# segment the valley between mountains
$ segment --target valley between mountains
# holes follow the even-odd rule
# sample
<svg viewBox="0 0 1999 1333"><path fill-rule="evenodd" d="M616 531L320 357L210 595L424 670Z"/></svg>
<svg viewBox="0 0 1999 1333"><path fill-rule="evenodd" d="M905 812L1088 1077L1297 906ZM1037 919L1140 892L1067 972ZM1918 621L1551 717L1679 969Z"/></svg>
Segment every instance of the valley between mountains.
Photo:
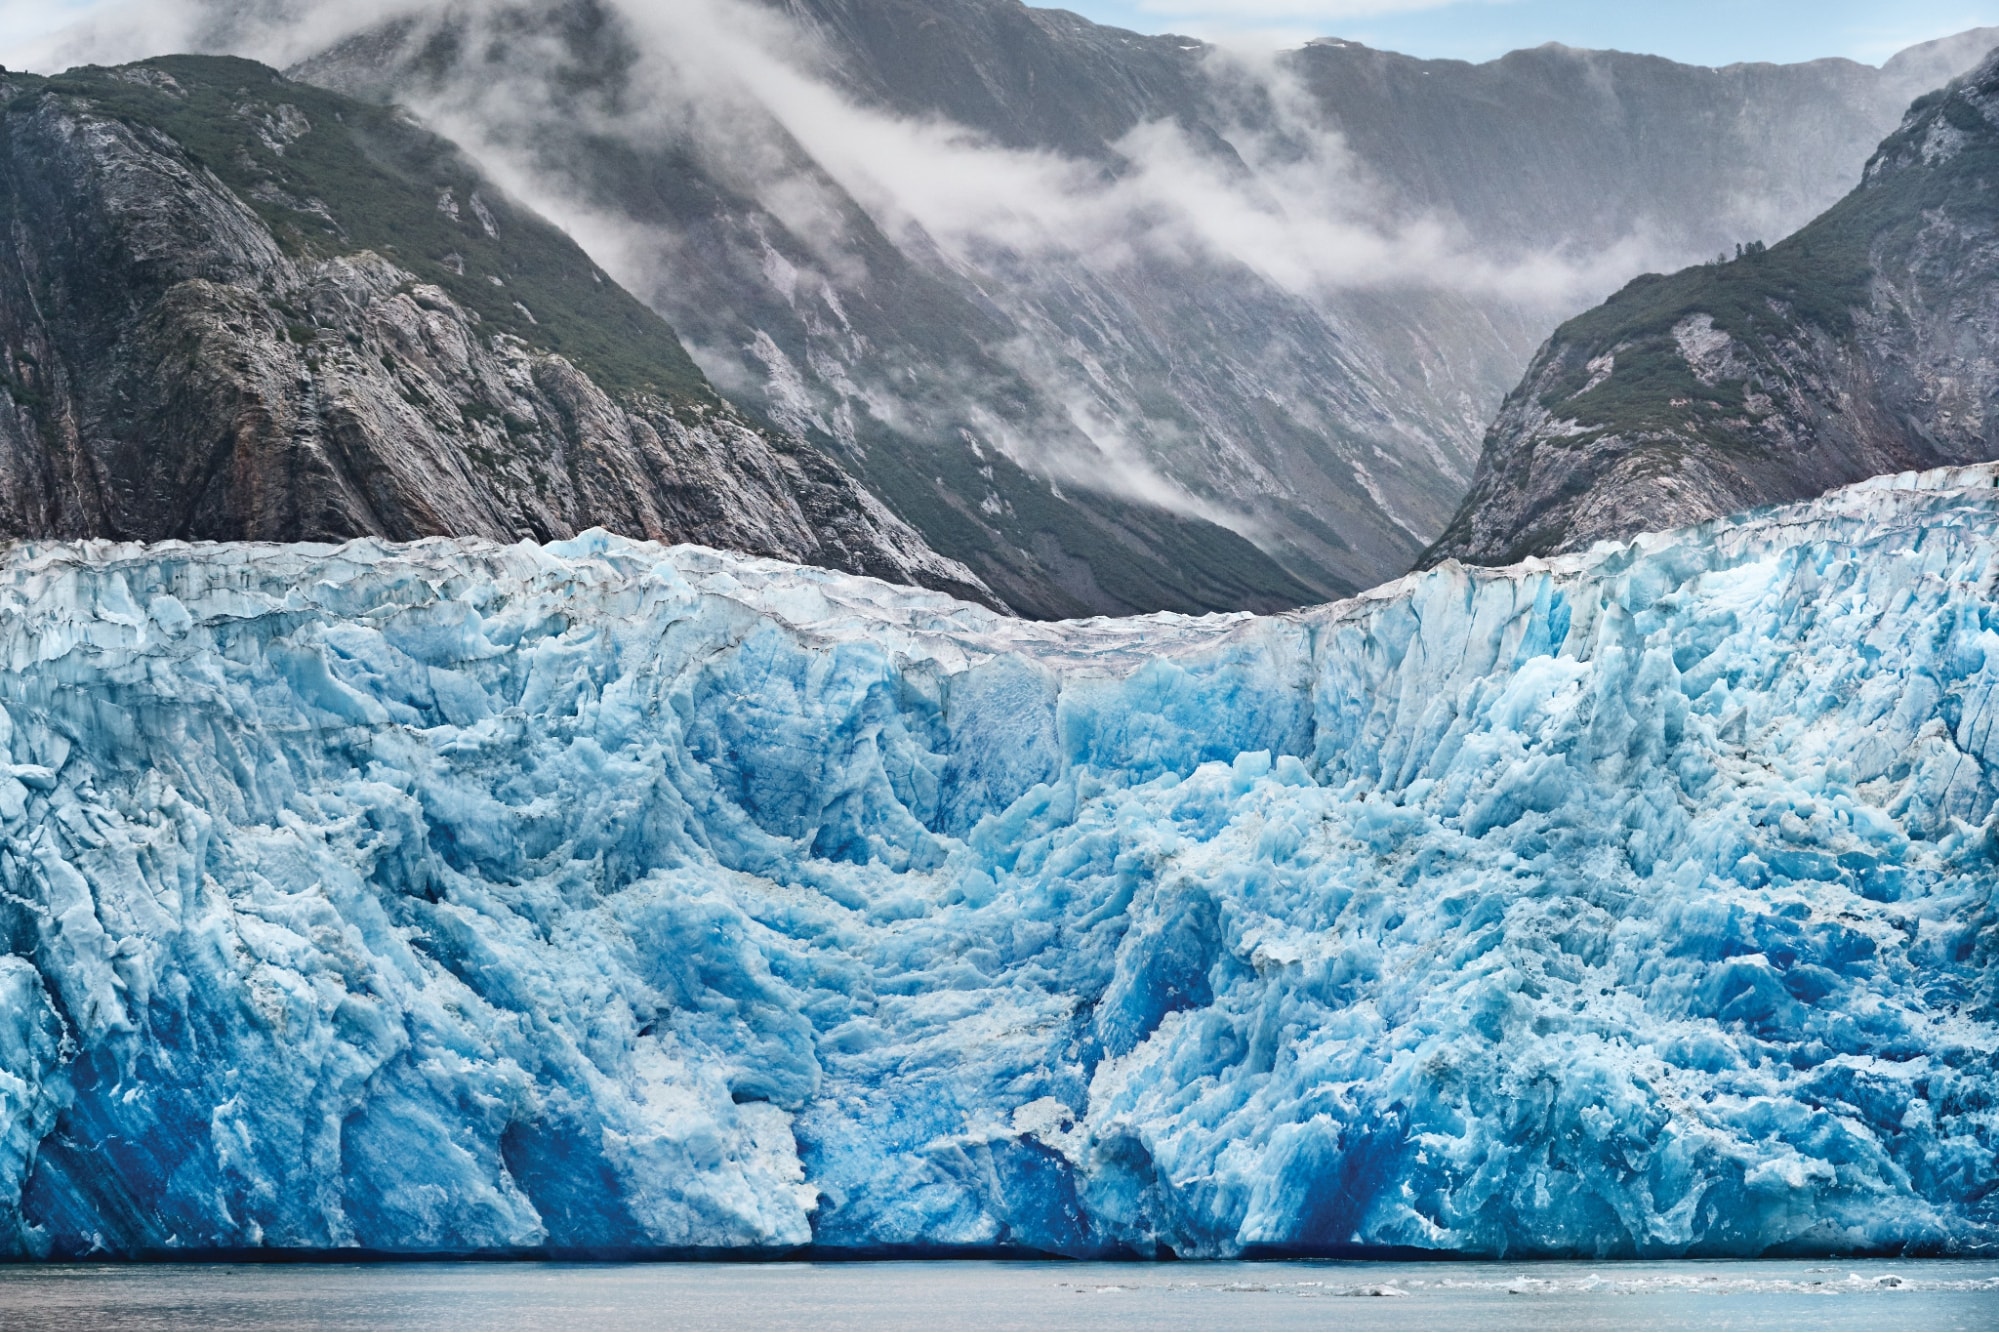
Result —
<svg viewBox="0 0 1999 1333"><path fill-rule="evenodd" d="M1909 103L1977 63L1995 34L1972 32L1907 51L1877 69L1842 61L1705 70L1646 57L1544 48L1483 65L1417 61L1328 39L1262 64L1185 38L1143 37L1005 0L945 0L916 12L892 0L707 0L668 12L586 0L530 9L470 0L375 22L292 60L291 77L190 57L9 82L14 263L6 311L11 402L0 529L27 535L288 539L437 534L556 538L591 527L798 559L953 591L1029 616L1295 607L1394 578L1425 552L1491 560L1616 532L1618 520L1571 522L1581 475L1520 474L1509 415L1481 461L1481 437L1547 330L1642 269L1778 241L1850 191ZM276 50L271 12L211 3L194 37L215 48ZM1758 475L1701 513L1811 493ZM1899 468L1970 455L1894 447L1867 456ZM1789 471L1832 484L1864 473L1804 461ZM401 107L465 137L472 153L418 126ZM1465 524L1533 530L1465 541Z"/></svg>
<svg viewBox="0 0 1999 1333"><path fill-rule="evenodd" d="M1330 38L1266 59L999 0L480 1L344 12L198 3L183 52L0 79L0 1259L1063 1257L1067 1258L1993 1256L1999 1234L1999 56L1986 29L1862 64L1695 66L1550 46L1479 65L1415 60Z"/></svg>

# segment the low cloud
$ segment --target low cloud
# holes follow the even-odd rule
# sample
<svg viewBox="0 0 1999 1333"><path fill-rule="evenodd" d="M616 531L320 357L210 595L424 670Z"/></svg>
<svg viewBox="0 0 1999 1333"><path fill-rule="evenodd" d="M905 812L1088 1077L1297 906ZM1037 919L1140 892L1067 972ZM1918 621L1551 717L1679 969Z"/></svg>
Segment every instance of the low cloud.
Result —
<svg viewBox="0 0 1999 1333"><path fill-rule="evenodd" d="M1207 57L1220 81L1252 85L1265 119L1230 127L1220 153L1168 120L1140 124L1113 146L1123 162L1109 173L1101 162L999 147L973 131L945 120L902 117L856 103L818 73L811 37L738 0L685 0L667 7L622 0L625 17L658 67L655 86L684 90L651 107L718 150L710 154L800 234L823 234L831 219L811 180L797 173L756 127L777 125L890 233L936 243L969 265L998 254L1071 257L1098 268L1146 256L1192 263L1239 262L1296 296L1357 287L1436 286L1534 302L1577 303L1629 270L1629 253L1566 257L1553 252L1504 258L1487 252L1453 218L1405 211L1366 175L1279 62L1214 51ZM644 135L657 129L641 114L629 130Z"/></svg>
<svg viewBox="0 0 1999 1333"><path fill-rule="evenodd" d="M831 74L826 48L776 6L742 0L605 0L635 40L637 62L615 99L578 98L566 75L574 56L548 27L518 23L507 0L466 0L446 7L409 0L192 0L100 8L66 31L36 37L15 59L35 66L130 59L174 49L228 50L284 66L391 18L470 25L472 50L489 38L505 40L504 76L487 64L415 101L420 115L473 152L505 188L565 226L610 273L642 293L672 292L679 258L673 234L593 205L537 155L538 128L556 121L648 147L671 141L698 155L705 169L815 247L812 272L767 273L774 287L808 285L833 305L868 282L852 208L909 252L929 254L991 289L991 299L1032 325L1031 294L1012 293L990 275L1026 268L1108 283L1141 263L1199 273L1219 266L1247 271L1307 305L1324 306L1347 293L1426 289L1551 313L1587 305L1637 268L1647 246L1641 236L1607 252L1496 254L1453 217L1407 208L1367 174L1275 54L1209 48L1203 58L1223 116L1221 143L1165 119L1138 124L1113 145L1111 162L1005 147L944 118L901 116L856 99ZM1041 389L1065 438L1088 437L1096 457L1053 450L1033 431L993 421L970 385L960 415L1020 461L1071 483L1100 486L1250 530L1254 525L1170 478L1159 461L1172 425L1131 419L1108 406L1115 398L1048 331L994 351ZM1427 0L1250 0L1227 8L1245 15L1358 14L1423 7ZM898 394L883 383L848 383L848 401L887 420L896 418ZM703 362L723 382L742 379L725 350L701 348ZM1147 0L1158 13L1193 11L1195 0Z"/></svg>
<svg viewBox="0 0 1999 1333"><path fill-rule="evenodd" d="M1253 86L1267 117L1231 127L1226 157L1167 120L1140 124L1115 145L1123 166L1109 175L1098 162L998 147L971 130L944 120L899 117L855 102L826 77L813 37L770 7L741 0L609 0L639 42L644 74L632 83L639 93L597 128L647 141L667 133L702 148L707 165L805 237L837 233L839 205L768 130L778 127L893 235L921 234L969 262L997 250L1035 256L1070 254L1103 267L1143 254L1194 262L1218 259L1244 264L1291 293L1418 284L1528 300L1572 303L1630 269L1631 254L1496 256L1449 216L1410 214L1372 182L1275 59L1216 49L1207 57L1219 82ZM14 34L7 63L45 69L82 61L113 62L176 50L227 50L284 66L395 17L481 21L509 9L499 0L441 7L416 0L148 0L90 6L64 27ZM442 129L504 160L539 118L554 113L552 79L566 53L509 24L509 80L453 88L420 108ZM1355 15L1434 7L1460 0L1142 0L1151 11ZM547 185L520 178L530 195L547 196Z"/></svg>

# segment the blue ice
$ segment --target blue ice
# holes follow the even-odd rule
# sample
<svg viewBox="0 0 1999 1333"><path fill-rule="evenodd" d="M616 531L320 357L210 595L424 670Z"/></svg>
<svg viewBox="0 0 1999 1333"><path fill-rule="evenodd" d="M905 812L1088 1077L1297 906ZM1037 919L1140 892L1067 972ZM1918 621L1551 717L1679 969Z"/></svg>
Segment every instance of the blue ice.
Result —
<svg viewBox="0 0 1999 1333"><path fill-rule="evenodd" d="M278 1247L429 1251L1032 1251L1076 1255L1343 1253L1398 1246L1513 1257L1983 1250L1999 1245L1999 916L1995 916L1999 500L1991 468L1878 480L1813 502L1496 572L1449 567L1298 614L1032 624L867 579L595 534L544 547L435 540L404 546L17 545L0 557L0 1251L29 1257Z"/></svg>

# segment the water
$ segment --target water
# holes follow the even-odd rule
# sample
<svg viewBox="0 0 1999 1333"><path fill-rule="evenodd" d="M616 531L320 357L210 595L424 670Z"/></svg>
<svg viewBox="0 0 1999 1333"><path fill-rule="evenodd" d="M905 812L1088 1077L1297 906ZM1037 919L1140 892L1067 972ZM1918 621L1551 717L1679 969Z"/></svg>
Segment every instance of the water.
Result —
<svg viewBox="0 0 1999 1333"><path fill-rule="evenodd" d="M967 1262L812 1264L509 1264L497 1263L0 1267L0 1329L181 1327L595 1329L1532 1329L1999 1329L1999 1260L1610 1263L1235 1263L1140 1265Z"/></svg>

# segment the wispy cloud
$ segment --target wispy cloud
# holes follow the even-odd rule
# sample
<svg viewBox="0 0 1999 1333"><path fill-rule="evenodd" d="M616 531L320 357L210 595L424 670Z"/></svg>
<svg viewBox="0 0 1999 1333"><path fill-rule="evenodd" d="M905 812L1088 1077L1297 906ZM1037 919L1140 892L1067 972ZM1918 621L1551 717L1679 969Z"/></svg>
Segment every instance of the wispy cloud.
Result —
<svg viewBox="0 0 1999 1333"><path fill-rule="evenodd" d="M51 72L82 63L118 63L176 52L227 50L283 66L319 50L344 35L373 25L388 17L424 7L420 0L221 0L0 0L0 63L16 68Z"/></svg>
<svg viewBox="0 0 1999 1333"><path fill-rule="evenodd" d="M505 35L505 67L485 65L417 100L425 119L469 148L512 192L564 224L611 272L641 292L670 296L685 264L670 227L645 224L591 202L585 188L537 154L538 127L560 122L647 148L671 141L698 155L709 173L817 246L812 273L773 277L841 297L865 292L869 274L851 229L853 205L910 252L932 254L989 288L1002 307L1017 297L991 276L1022 268L1112 288L1140 266L1195 275L1218 269L1250 272L1315 309L1353 292L1436 291L1552 311L1586 304L1639 266L1643 239L1588 254L1495 254L1454 217L1405 207L1368 174L1276 55L1214 48L1204 57L1217 101L1221 141L1161 118L1136 125L1113 146L1115 163L1001 146L947 119L899 115L857 100L826 75L826 52L777 7L738 0L609 0L635 40L637 64L616 101L577 99L567 51L549 31L507 20L508 0L463 0L449 7L406 0L241 0L155 4L103 11L45 44L63 59L123 59L179 47L225 48L280 64L395 14L472 23L474 51L490 36ZM1133 423L1053 333L996 351L1038 386L1065 427L1054 434L988 420L984 432L1023 462L1056 475L1233 522L1161 470L1158 424ZM853 397L887 420L898 414L898 395L883 385L855 383ZM1046 440L1082 436L1097 446L1094 458L1051 452ZM1357 13L1421 0L1338 0ZM726 377L731 349L707 349L706 363ZM1250 0L1269 9L1304 11L1302 0ZM966 389L963 419L981 420L977 392Z"/></svg>
<svg viewBox="0 0 1999 1333"><path fill-rule="evenodd" d="M665 7L628 0L621 6L656 67L654 115L665 113L726 149L717 154L779 214L811 206L810 190L753 127L775 123L890 232L926 238L973 264L997 250L1026 255L1065 255L1101 268L1144 256L1196 263L1220 260L1242 264L1296 295L1354 287L1441 286L1524 299L1572 300L1621 271L1630 256L1596 254L1581 263L1552 253L1502 259L1485 252L1454 219L1402 210L1366 173L1279 61L1211 52L1217 79L1253 86L1261 121L1234 125L1221 152L1167 119L1139 124L1115 145L1122 169L1048 152L1004 148L949 120L898 116L855 102L817 74L810 38L739 0L687 0ZM747 118L726 108L751 98L761 115ZM625 129L643 135L657 128L640 120Z"/></svg>

